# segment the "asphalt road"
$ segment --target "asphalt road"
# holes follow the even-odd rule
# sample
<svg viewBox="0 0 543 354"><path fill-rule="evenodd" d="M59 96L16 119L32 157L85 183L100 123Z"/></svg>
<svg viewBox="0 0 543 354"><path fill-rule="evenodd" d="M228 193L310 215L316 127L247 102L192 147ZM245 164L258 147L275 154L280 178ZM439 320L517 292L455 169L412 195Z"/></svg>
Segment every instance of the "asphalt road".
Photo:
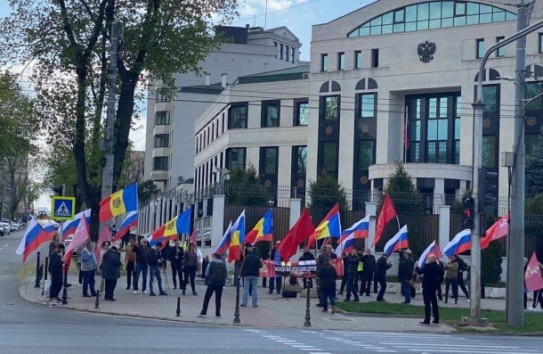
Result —
<svg viewBox="0 0 543 354"><path fill-rule="evenodd" d="M17 274L21 267L20 257L13 254L23 233L18 232L0 239L0 354L69 354L97 354L118 353L122 354L165 353L256 353L442 353L514 354L523 353L543 353L543 339L538 337L454 334L445 335L413 333L296 330L237 328L175 323L171 322L76 312L59 307L51 309L42 305L29 303L19 297L18 290L20 280ZM30 256L29 261L34 262L36 256Z"/></svg>

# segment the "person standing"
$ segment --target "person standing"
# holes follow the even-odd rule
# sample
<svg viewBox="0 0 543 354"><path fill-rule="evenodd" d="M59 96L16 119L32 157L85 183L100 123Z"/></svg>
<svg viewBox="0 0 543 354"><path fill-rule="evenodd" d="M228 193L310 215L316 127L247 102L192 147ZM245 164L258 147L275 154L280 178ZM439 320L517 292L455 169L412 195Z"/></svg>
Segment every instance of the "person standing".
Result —
<svg viewBox="0 0 543 354"><path fill-rule="evenodd" d="M345 273L348 268L348 254L344 253L342 253L341 260L343 263L344 275L343 273L342 280L340 286L340 290L338 294L339 295L343 295L347 282L347 277L346 273Z"/></svg>
<svg viewBox="0 0 543 354"><path fill-rule="evenodd" d="M222 317L220 312L221 308L222 291L225 284L227 273L226 265L221 254L213 254L213 258L206 272L206 278L205 276L207 287L206 292L204 297L203 306L201 311L198 317L204 317L206 316L210 298L215 292L215 313L216 317Z"/></svg>
<svg viewBox="0 0 543 354"><path fill-rule="evenodd" d="M177 287L177 280L179 280L179 288L181 289L183 285L183 262L182 262L184 255L184 251L183 247L181 247L178 239L175 239L173 247L168 247L168 253L167 257L170 262L171 267L172 271L173 287L175 290Z"/></svg>
<svg viewBox="0 0 543 354"><path fill-rule="evenodd" d="M104 255L102 259L102 276L105 282L105 301L117 301L114 297L114 290L115 290L118 278L120 278L120 269L122 265L120 254L115 246L112 246Z"/></svg>
<svg viewBox="0 0 543 354"><path fill-rule="evenodd" d="M124 247L125 255L124 262L126 271L127 281L126 289L129 290L131 287L132 281L133 275L134 277L135 266L136 254L134 250L135 244L136 244L136 240L134 235L132 235L129 240L127 245Z"/></svg>
<svg viewBox="0 0 543 354"><path fill-rule="evenodd" d="M315 257L313 253L306 247L304 247L303 252L304 253L300 256L299 261L315 261ZM306 289L307 287L307 278L303 277L303 288Z"/></svg>
<svg viewBox="0 0 543 354"><path fill-rule="evenodd" d="M202 269L201 278L204 279L205 279L205 276L206 270L209 264L209 258L210 257L206 256L203 258L202 265Z"/></svg>
<svg viewBox="0 0 543 354"><path fill-rule="evenodd" d="M345 301L350 301L352 293L354 302L359 302L359 298L358 291L356 284L356 280L358 272L358 267L360 260L355 249L353 249L348 257L348 267L346 271L347 275L347 292ZM321 299L321 303L323 303L324 295L323 293L323 299Z"/></svg>
<svg viewBox="0 0 543 354"><path fill-rule="evenodd" d="M150 291L150 296L156 296L153 288L155 277L158 284L159 291L159 295L164 296L168 294L163 290L162 285L161 272L162 260L161 253L160 249L162 246L161 242L158 242L148 249L148 254L147 258L149 267L150 277L149 285Z"/></svg>
<svg viewBox="0 0 543 354"><path fill-rule="evenodd" d="M328 299L330 302L332 314L336 313L336 303L335 299L336 287L336 282L337 274L335 268L330 264L329 260L325 259L316 274L320 280L320 287L322 296L321 301L323 309L322 310L323 312L327 312L328 306ZM348 291L347 295L349 295L349 289Z"/></svg>
<svg viewBox="0 0 543 354"><path fill-rule="evenodd" d="M435 254L429 254L425 264L422 269L417 266L415 270L418 274L423 275L422 281L423 295L423 299L425 307L424 320L419 323L429 325L431 312L432 312L434 318L433 323L438 324L439 322L439 311L436 293L438 288L443 280L443 272L437 261Z"/></svg>
<svg viewBox="0 0 543 354"><path fill-rule="evenodd" d="M92 249L92 244L90 240L87 240L80 253L81 265L81 270L83 277L82 297L92 297L96 296L95 283L95 274L97 267L97 260L95 255ZM89 287L90 289L90 296L89 293Z"/></svg>
<svg viewBox="0 0 543 354"><path fill-rule="evenodd" d="M253 307L258 307L258 293L257 289L258 285L258 280L260 269L262 266L262 262L260 257L258 254L258 248L253 247L250 253L246 255L241 266L240 273L243 279L243 300L241 306L246 308L250 291L252 289L252 303Z"/></svg>
<svg viewBox="0 0 543 354"><path fill-rule="evenodd" d="M139 246L134 246L134 251L136 255L136 265L133 284L134 294L138 294L138 284L140 273L142 276L142 292L147 293L146 289L147 285L148 263L147 256L148 258L148 242L146 238L141 238Z"/></svg>
<svg viewBox="0 0 543 354"><path fill-rule="evenodd" d="M447 263L445 267L446 272L445 273L445 283L446 281L445 290L445 303L448 303L449 288L452 288L452 296L455 300L455 304L457 304L458 298L458 273L459 263L457 262L457 258L456 254L452 254L451 259Z"/></svg>
<svg viewBox="0 0 543 354"><path fill-rule="evenodd" d="M198 257L196 251L196 246L194 243L190 243L188 249L184 254L183 263L184 275L184 279L182 291L182 295L186 295L186 288L189 281L190 280L191 287L193 295L196 296L197 294L195 287L195 277L198 264Z"/></svg>
<svg viewBox="0 0 543 354"><path fill-rule="evenodd" d="M370 292L372 280L373 279L376 265L376 261L375 256L371 254L371 248L365 248L365 254L363 255L361 260L363 264L362 279L360 289L360 295L366 294L366 296L370 296Z"/></svg>
<svg viewBox="0 0 543 354"><path fill-rule="evenodd" d="M399 275L401 283L402 292L404 297L404 301L403 304L410 304L411 298L411 283L413 275L414 266L414 262L411 251L410 249L406 249L403 253L403 261L400 265Z"/></svg>
<svg viewBox="0 0 543 354"><path fill-rule="evenodd" d="M282 279L280 274L276 273L275 278L271 277L269 279L269 294L273 293L275 286L277 294L281 294L282 284ZM275 245L272 249L270 253L270 259L275 265L275 260L276 250L281 241L278 241L277 240Z"/></svg>
<svg viewBox="0 0 543 354"><path fill-rule="evenodd" d="M57 243L55 246L54 251L50 253L49 258L49 263L48 270L50 274L51 280L50 290L49 301L48 303L49 307L55 307L62 304L62 303L58 301L58 296L62 287L63 283L63 276L62 272L63 264L61 256L63 254L65 247L62 243Z"/></svg>
<svg viewBox="0 0 543 354"><path fill-rule="evenodd" d="M386 271L393 265L388 261L389 255L385 253L378 259L376 263L375 274L375 281L379 286L380 288L377 296L376 301L384 301L384 296L386 289L387 285L386 278Z"/></svg>
<svg viewBox="0 0 543 354"><path fill-rule="evenodd" d="M464 271L465 273L468 269L468 265L467 264L461 257L457 256L458 266L458 278L457 276L458 281L458 285L464 294L468 302L469 302L469 293L464 282Z"/></svg>

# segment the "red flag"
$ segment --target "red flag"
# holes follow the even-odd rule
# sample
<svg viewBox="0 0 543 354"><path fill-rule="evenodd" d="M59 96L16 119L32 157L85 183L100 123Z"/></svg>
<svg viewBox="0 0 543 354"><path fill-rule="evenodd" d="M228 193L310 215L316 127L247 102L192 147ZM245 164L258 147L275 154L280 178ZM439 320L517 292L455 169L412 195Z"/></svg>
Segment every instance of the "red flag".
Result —
<svg viewBox="0 0 543 354"><path fill-rule="evenodd" d="M197 230L194 228L191 235L189 239L189 244L192 243L196 244L197 240Z"/></svg>
<svg viewBox="0 0 543 354"><path fill-rule="evenodd" d="M536 256L535 251L531 257L526 269L524 278L525 280L526 287L528 291L535 291L543 288L543 279L541 273L541 266Z"/></svg>
<svg viewBox="0 0 543 354"><path fill-rule="evenodd" d="M490 243L491 242L506 236L508 234L509 222L509 215L504 215L499 219L486 231L485 236L481 240L481 250L488 248Z"/></svg>
<svg viewBox="0 0 543 354"><path fill-rule="evenodd" d="M288 261L297 251L299 244L307 239L314 231L313 224L308 209L304 209L302 214L278 246L276 251L278 251L282 261Z"/></svg>
<svg viewBox="0 0 543 354"><path fill-rule="evenodd" d="M395 208L389 194L387 194L383 202L376 226L376 230L374 239L372 243L372 247L376 245L379 241L382 235L387 224L393 219L397 216Z"/></svg>

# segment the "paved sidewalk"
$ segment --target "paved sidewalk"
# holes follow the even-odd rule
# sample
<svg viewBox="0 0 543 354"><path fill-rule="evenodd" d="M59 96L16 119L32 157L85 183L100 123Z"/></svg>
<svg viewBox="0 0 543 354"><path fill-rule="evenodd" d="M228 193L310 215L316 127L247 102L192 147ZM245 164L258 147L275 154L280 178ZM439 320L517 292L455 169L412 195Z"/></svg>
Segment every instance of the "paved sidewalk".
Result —
<svg viewBox="0 0 543 354"><path fill-rule="evenodd" d="M152 297L147 294L135 294L130 290L126 290L126 277L120 277L115 293L116 302L100 300L99 308L95 310L95 298L82 298L82 288L78 286L76 277L70 277L69 281L73 284L68 290L68 304L61 307L77 310L117 315L122 315L196 323L234 326L233 322L235 306L235 287L227 285L223 292L221 318L215 318L214 297L211 299L207 318L197 318L202 306L205 287L202 283L197 285L197 297L187 290L187 296L182 296L180 290L170 289L171 296L160 296ZM419 324L420 318L393 317L387 316L350 316L339 314L324 313L316 306L317 300L311 299L311 324L313 329L344 330L375 331L399 331L442 333L454 332L453 328L444 324L427 326ZM280 298L278 294L268 294L268 290L258 287L258 307L240 308L241 325L254 328L304 328L306 309L306 299L301 297L288 299ZM21 285L20 292L21 296L31 302L46 304L47 298L41 295L42 289L34 288L34 278L29 278ZM482 309L505 309L504 300L482 299ZM389 302L402 303L402 299L398 294L387 293L384 298ZM440 303L441 306L460 307L470 307L465 298L460 298L458 305ZM176 318L177 297L181 298L181 316ZM370 297L361 296L361 302L375 301L375 294ZM413 305L422 305L422 296L418 296L412 301ZM96 276L98 285L102 278ZM343 299L342 295L337 299Z"/></svg>

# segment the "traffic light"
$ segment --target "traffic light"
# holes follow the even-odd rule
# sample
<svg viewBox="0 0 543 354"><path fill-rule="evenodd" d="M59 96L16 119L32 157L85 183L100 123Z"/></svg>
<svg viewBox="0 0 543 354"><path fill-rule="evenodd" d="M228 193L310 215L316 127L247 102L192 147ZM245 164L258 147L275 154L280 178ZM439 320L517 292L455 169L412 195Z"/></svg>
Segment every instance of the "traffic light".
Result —
<svg viewBox="0 0 543 354"><path fill-rule="evenodd" d="M465 197L463 200L463 224L465 228L469 229L473 229L474 223L475 212L474 209L474 199L471 197Z"/></svg>
<svg viewBox="0 0 543 354"><path fill-rule="evenodd" d="M479 170L479 176L478 205L479 211L485 211L489 207L494 207L497 199L498 185L498 172L492 172L487 169L483 168Z"/></svg>
<svg viewBox="0 0 543 354"><path fill-rule="evenodd" d="M64 196L64 185L59 185L57 186L53 186L52 189L53 193L58 196Z"/></svg>

